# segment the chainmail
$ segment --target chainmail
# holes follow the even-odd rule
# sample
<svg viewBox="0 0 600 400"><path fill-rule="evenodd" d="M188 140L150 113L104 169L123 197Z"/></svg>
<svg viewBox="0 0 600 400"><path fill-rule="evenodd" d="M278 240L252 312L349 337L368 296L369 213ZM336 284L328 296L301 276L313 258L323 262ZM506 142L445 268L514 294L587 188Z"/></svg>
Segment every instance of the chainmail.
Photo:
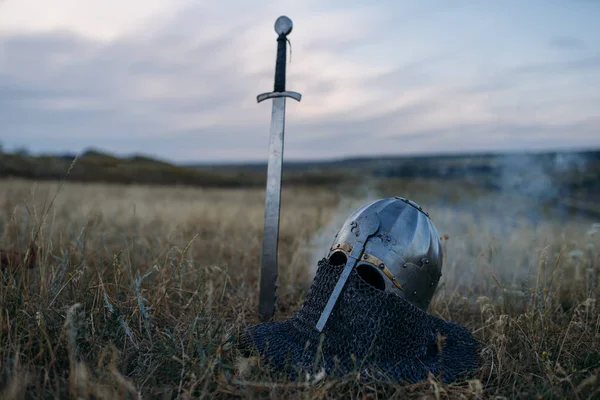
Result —
<svg viewBox="0 0 600 400"><path fill-rule="evenodd" d="M317 273L301 309L288 321L264 323L247 328L240 336L241 350L249 354L253 348L277 371L284 373L293 379L300 373L318 373L324 368L327 374L340 376L357 372L365 376L413 382L425 380L430 372L445 383L470 376L480 364L478 343L465 328L430 315L398 296L375 288L367 283L353 269L321 335L314 327L344 267L331 265L324 259L319 261Z"/></svg>

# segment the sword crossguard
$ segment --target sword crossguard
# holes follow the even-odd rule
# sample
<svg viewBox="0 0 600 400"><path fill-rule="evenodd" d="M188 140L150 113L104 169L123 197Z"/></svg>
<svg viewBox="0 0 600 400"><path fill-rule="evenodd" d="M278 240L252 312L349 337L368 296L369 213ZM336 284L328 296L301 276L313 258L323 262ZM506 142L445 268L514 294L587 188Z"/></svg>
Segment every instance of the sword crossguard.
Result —
<svg viewBox="0 0 600 400"><path fill-rule="evenodd" d="M261 94L257 96L257 102L259 103L265 100L273 98L288 97L292 98L300 102L301 100L302 95L299 93L291 91L285 91L283 92L270 92Z"/></svg>

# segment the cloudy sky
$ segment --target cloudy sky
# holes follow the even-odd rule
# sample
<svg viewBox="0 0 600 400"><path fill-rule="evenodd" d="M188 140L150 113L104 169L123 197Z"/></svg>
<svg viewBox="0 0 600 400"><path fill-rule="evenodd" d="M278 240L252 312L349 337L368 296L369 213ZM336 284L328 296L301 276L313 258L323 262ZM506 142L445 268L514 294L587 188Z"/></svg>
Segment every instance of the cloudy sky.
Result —
<svg viewBox="0 0 600 400"><path fill-rule="evenodd" d="M0 140L6 149L25 146L32 152L78 152L91 146L119 154L143 153L178 162L200 162L266 160L272 101L256 104L256 94L272 90L276 48L275 19L283 13L294 21L287 88L302 93L302 102L288 101L284 159L315 159L361 155L600 147L600 1L588 0L496 1L304 0L300 1L190 0L1 0L0 5Z"/></svg>

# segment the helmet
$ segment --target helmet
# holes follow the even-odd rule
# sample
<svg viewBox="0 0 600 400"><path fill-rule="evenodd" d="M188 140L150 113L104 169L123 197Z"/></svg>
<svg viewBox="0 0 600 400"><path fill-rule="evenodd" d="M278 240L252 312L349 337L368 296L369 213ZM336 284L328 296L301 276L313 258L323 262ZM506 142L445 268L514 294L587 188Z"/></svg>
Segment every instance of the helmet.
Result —
<svg viewBox="0 0 600 400"><path fill-rule="evenodd" d="M438 233L428 214L417 203L402 197L395 197L376 200L363 206L350 215L336 235L327 256L330 265L345 265L344 272L340 277L333 291L317 325L317 329L321 331L350 272L354 267L363 280L378 289L396 294L426 312L440 280L443 261L443 250Z"/></svg>
<svg viewBox="0 0 600 400"><path fill-rule="evenodd" d="M438 234L428 215L415 202L397 197L377 200L360 208L350 215L337 234L331 247L320 261L313 282L299 311L289 320L267 322L247 328L240 335L240 349L248 356L254 348L274 372L281 372L293 379L324 369L325 373L340 376L359 372L361 377L412 382L428 379L432 375L441 378L445 384L460 378L473 376L481 365L480 353L482 346L466 328L428 314L426 310L438 284L442 266L442 248Z"/></svg>

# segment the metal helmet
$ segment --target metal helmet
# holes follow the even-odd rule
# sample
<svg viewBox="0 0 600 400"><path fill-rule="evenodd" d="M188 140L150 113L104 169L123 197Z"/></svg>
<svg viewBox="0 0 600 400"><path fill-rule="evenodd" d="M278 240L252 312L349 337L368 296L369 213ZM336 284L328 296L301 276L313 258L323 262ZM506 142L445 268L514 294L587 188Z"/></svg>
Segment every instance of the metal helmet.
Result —
<svg viewBox="0 0 600 400"><path fill-rule="evenodd" d="M346 265L317 324L317 330L322 330L352 269L356 268L357 272L366 282L379 289L394 293L416 306L426 311L437 287L440 278L443 261L443 251L439 235L428 214L416 202L400 197L377 200L363 206L350 215L336 235L327 257L331 265Z"/></svg>

